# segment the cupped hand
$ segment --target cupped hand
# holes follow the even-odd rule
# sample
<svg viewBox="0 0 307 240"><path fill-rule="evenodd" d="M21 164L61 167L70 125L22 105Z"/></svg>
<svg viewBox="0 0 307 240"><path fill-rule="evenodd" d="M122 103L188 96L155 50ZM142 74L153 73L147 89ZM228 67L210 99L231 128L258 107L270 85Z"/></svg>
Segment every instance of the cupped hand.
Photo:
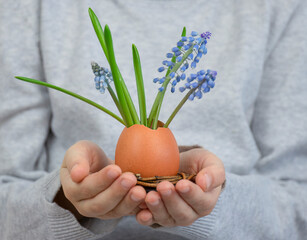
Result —
<svg viewBox="0 0 307 240"><path fill-rule="evenodd" d="M131 173L122 173L120 168L113 163L97 145L89 141L79 141L68 149L65 155L60 172L60 176L63 192L65 196L73 206L66 208L74 212L74 208L81 216L105 219L118 218L124 216L134 214L140 210L138 206L144 201L146 194L145 190L141 186L136 186L136 177Z"/></svg>
<svg viewBox="0 0 307 240"><path fill-rule="evenodd" d="M136 219L140 224L149 225L156 223L160 225L169 227L176 226L185 226L190 225L196 220L211 213L215 206L221 191L221 187L225 180L225 171L222 161L212 153L202 148L198 148L184 152L180 154L180 167L179 171L192 174L197 174L195 181L195 183L187 180L181 180L174 186L170 182L164 181L158 184L157 191L152 191L147 194L145 201L148 209L144 209L137 213Z"/></svg>

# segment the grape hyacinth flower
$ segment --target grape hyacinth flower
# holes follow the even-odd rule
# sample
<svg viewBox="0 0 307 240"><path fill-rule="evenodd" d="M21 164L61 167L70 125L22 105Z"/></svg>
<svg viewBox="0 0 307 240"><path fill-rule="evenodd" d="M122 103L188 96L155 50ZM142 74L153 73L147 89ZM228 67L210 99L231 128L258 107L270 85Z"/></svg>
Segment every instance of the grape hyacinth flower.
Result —
<svg viewBox="0 0 307 240"><path fill-rule="evenodd" d="M208 70L201 70L196 73L187 73L188 68L195 69L203 56L207 54L207 46L206 48L207 41L211 36L211 32L206 32L199 34L195 31L192 31L190 36L185 36L185 28L184 33L181 38L177 43L176 46L171 49L171 53L167 53L166 57L172 61L166 60L162 61L163 67L158 68L158 72L163 72L160 70L167 70L166 75L161 78L156 78L152 81L162 85L158 88L159 92L153 107L153 112L158 115L165 92L169 83L171 84L171 93L175 93L177 83L184 82L178 86L180 92L183 92L188 89L189 90L186 95L178 105L165 124L166 128L186 101L188 99L192 101L196 98L201 99L205 93L208 93L215 85L215 81L217 73L216 71ZM157 118L153 120L154 125L157 120ZM151 122L151 116L149 116L149 122ZM163 81L159 80L163 78Z"/></svg>
<svg viewBox="0 0 307 240"><path fill-rule="evenodd" d="M95 62L91 62L92 69L95 76L94 78L95 84L96 89L100 91L102 93L104 93L107 88L109 87L109 83L113 81L112 73L106 68L101 67Z"/></svg>
<svg viewBox="0 0 307 240"><path fill-rule="evenodd" d="M186 89L195 89L199 89L195 93L199 99L203 96L198 91L209 92L208 88L213 88L215 83L214 82L216 75L216 72L209 70L205 71L205 70L198 71L197 74L193 73L188 77L186 79L186 70L190 67L191 69L195 69L200 60L207 52L206 43L207 45L207 39L210 39L212 33L208 32L199 34L195 31L192 31L190 37L182 36L181 39L177 42L177 46L172 48L171 51L173 53L167 53L165 57L173 59L171 60L173 61L165 60L161 63L164 65L158 68L158 72L162 72L168 68L168 72L165 77L160 78L156 78L152 81L163 85L159 88L159 92L166 90L167 84L171 81L171 93L175 92L175 86L181 81L187 80L185 82L190 83L181 87L178 89L182 92ZM201 88L201 83L206 82L204 81L208 81L206 88ZM192 100L195 98L191 97L188 99ZM204 80L205 78L209 80ZM195 94L190 94L193 96ZM214 77L211 76L215 75Z"/></svg>
<svg viewBox="0 0 307 240"><path fill-rule="evenodd" d="M203 56L207 54L207 40L211 38L211 32L199 33L195 31L191 32L190 36L186 36L186 29L184 26L181 37L166 55L166 59L162 61L162 66L157 68L158 72L165 76L157 77L152 81L159 85L156 97L149 114L147 115L145 94L141 64L140 57L136 46L132 44L133 63L137 88L139 108L139 116L132 99L116 61L113 41L111 31L107 24L103 29L97 17L93 11L89 8L89 13L94 29L110 67L110 70L99 66L97 63L93 62L91 64L94 75L94 80L96 89L103 93L107 90L116 106L120 116L107 108L87 98L63 88L38 80L20 76L16 76L17 79L51 88L74 97L91 105L99 109L112 117L125 126L129 127L135 124L140 124L155 130L158 126L159 116L164 96L169 85L171 93L178 91L186 93L166 122L163 127L167 128L174 117L187 100L201 99L203 95L215 87L216 72L212 70L202 70L194 71L199 65ZM114 82L115 91L111 88L110 82Z"/></svg>

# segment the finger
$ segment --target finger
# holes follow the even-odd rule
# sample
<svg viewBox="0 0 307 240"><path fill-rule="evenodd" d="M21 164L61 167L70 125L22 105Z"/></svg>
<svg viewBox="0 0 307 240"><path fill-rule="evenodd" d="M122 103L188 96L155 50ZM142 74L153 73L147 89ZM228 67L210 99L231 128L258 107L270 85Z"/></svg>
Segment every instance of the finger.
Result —
<svg viewBox="0 0 307 240"><path fill-rule="evenodd" d="M198 214L181 198L175 190L174 186L169 182L165 181L162 182L157 185L157 190L162 197L163 202L167 210L170 215L174 220L177 226L187 226L191 224L198 218Z"/></svg>
<svg viewBox="0 0 307 240"><path fill-rule="evenodd" d="M92 198L109 187L121 174L121 169L116 165L110 165L95 173L91 174L85 178L79 183L74 182L70 177L69 171L65 168L62 168L61 173L61 182L63 187L64 193L68 193L70 200L79 201Z"/></svg>
<svg viewBox="0 0 307 240"><path fill-rule="evenodd" d="M198 149L193 149L189 151L181 153L180 156L180 167L179 171L188 172L186 173L196 174L204 168L211 166L219 166L223 168L224 168L222 161L217 156L210 152L202 148L196 148Z"/></svg>
<svg viewBox="0 0 307 240"><path fill-rule="evenodd" d="M77 182L81 181L92 172L96 172L103 168L104 166L108 165L109 160L104 153L101 148L95 144L89 141L79 141L68 149L65 155L64 160L62 166L63 168L67 168L70 174L73 181Z"/></svg>
<svg viewBox="0 0 307 240"><path fill-rule="evenodd" d="M151 212L147 209L143 209L145 210L141 210L136 216L136 218L137 222L141 224L142 225L149 226L153 224L154 223L153 220L153 216Z"/></svg>
<svg viewBox="0 0 307 240"><path fill-rule="evenodd" d="M200 171L197 175L195 180L197 185L199 185L201 187L203 191L209 192L218 187L222 185L225 180L225 171L223 166L219 165L212 165L210 166L205 168Z"/></svg>
<svg viewBox="0 0 307 240"><path fill-rule="evenodd" d="M175 188L185 202L190 206L191 206L198 215L200 217L206 216L206 215L210 214L214 207L217 201L219 194L219 193L218 189L214 189L213 191L208 192L204 192L198 185L191 182L187 180L181 180L176 184Z"/></svg>
<svg viewBox="0 0 307 240"><path fill-rule="evenodd" d="M119 218L120 217L135 214L140 211L140 208L138 208L138 205L145 200L146 194L146 192L144 188L140 186L133 186L128 193L120 203L113 209L104 216L103 219Z"/></svg>
<svg viewBox="0 0 307 240"><path fill-rule="evenodd" d="M163 226L170 227L175 225L175 223L173 219L167 211L166 207L165 207L163 202L161 198L159 193L154 191L152 191L147 194L145 201L149 209L153 216L153 221Z"/></svg>
<svg viewBox="0 0 307 240"><path fill-rule="evenodd" d="M96 217L98 216L102 218L104 214L107 213L113 209L123 200L125 196L133 186L135 186L137 181L135 176L131 173L123 173L120 177L115 180L107 189L97 195L93 198L84 200L77 202L77 209L81 211L80 213L85 216L92 217Z"/></svg>

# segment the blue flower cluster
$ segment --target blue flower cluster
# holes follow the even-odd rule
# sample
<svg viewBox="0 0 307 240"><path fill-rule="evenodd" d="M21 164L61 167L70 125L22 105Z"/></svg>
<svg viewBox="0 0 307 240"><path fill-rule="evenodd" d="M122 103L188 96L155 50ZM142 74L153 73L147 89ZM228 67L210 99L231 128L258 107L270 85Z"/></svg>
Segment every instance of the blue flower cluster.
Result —
<svg viewBox="0 0 307 240"><path fill-rule="evenodd" d="M187 79L186 83L181 87L179 89L180 92L184 92L187 89L194 89L194 91L190 94L189 99L190 100L194 100L195 97L199 98L198 99L202 98L202 94L205 93L209 92L211 88L214 88L215 84L215 80L217 75L217 71L208 70L206 71L202 70L197 72L197 74L190 74L190 75Z"/></svg>
<svg viewBox="0 0 307 240"><path fill-rule="evenodd" d="M158 83L163 85L159 88L160 93L164 90L168 83L171 83L171 93L175 92L175 87L178 83L182 81L186 81L183 87L178 88L182 92L186 89L196 89L189 97L190 100L192 100L196 97L201 98L203 93L209 92L210 88L214 88L214 81L216 77L217 73L215 71L207 70L208 71L202 70L197 72L197 74L191 74L187 77L186 70L190 68L195 69L200 60L207 52L206 43L207 45L207 39L210 39L212 33L208 32L200 34L194 31L192 31L189 37L184 36L177 42L177 46L172 48L170 53L166 53L167 60L162 61L162 66L158 68L158 72L162 72L168 69L168 71L165 77L159 78L158 77L153 80L154 83Z"/></svg>
<svg viewBox="0 0 307 240"><path fill-rule="evenodd" d="M108 88L109 84L109 83L113 81L112 73L107 69L99 66L96 62L92 62L91 64L93 72L95 75L94 79L96 88L98 90L102 93L104 93L106 88Z"/></svg>

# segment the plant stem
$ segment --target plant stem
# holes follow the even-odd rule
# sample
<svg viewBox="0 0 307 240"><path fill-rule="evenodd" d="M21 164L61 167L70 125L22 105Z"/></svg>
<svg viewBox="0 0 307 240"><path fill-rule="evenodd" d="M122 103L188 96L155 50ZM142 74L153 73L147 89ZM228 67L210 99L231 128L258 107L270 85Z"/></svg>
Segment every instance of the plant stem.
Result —
<svg viewBox="0 0 307 240"><path fill-rule="evenodd" d="M107 84L107 88L115 104L123 119L125 123L126 126L126 121L125 116L122 109L120 104L119 103L115 93L114 92L112 88L109 84L108 82Z"/></svg>
<svg viewBox="0 0 307 240"><path fill-rule="evenodd" d="M110 62L109 59L108 52L106 44L103 30L99 21L99 20L94 12L90 7L88 10L91 21L96 34L103 50L108 62Z"/></svg>
<svg viewBox="0 0 307 240"><path fill-rule="evenodd" d="M144 85L141 67L141 63L138 51L135 45L134 44L132 45L133 59L135 73L136 81L138 96L139 107L141 124L147 126L147 122L146 103L145 94Z"/></svg>
<svg viewBox="0 0 307 240"><path fill-rule="evenodd" d="M164 86L164 90L163 91L158 93L154 102L151 112L149 116L149 126L150 126L154 117L155 117L157 120L159 116L159 111L161 108L160 106L159 108L160 102L162 103L167 87L168 83L169 83L171 79L168 74L165 81L162 85L163 88ZM183 56L181 61L176 64L175 65L172 70L172 72L176 72L182 64L188 57L193 51L193 47L191 47ZM156 117L154 116L158 115L158 117Z"/></svg>
<svg viewBox="0 0 307 240"><path fill-rule="evenodd" d="M159 94L160 94L159 92L152 107L149 117L149 126L151 126L152 125L153 117L155 120L153 121L155 121L153 125L155 126L157 126L158 117L160 117L156 115L159 115L163 99L164 95L164 92L161 100L159 98L159 104L156 103ZM182 34L181 32L181 37L187 36L186 35L186 27L183 27ZM170 67L169 67L165 76L166 78L171 72L171 71ZM176 61L176 56L174 55L171 60L174 64ZM175 72L176 72L181 65L184 61L184 60L180 62L180 64ZM166 85L167 85L169 83L170 79L169 80ZM180 49L183 47L177 47ZM164 91L166 90L166 86L165 87ZM192 49L191 53L193 51ZM188 54L187 56L189 56Z"/></svg>
<svg viewBox="0 0 307 240"><path fill-rule="evenodd" d="M197 88L203 84L206 80L205 79L201 81L196 88L192 88L184 97L177 106L172 113L166 122L163 127L167 128L180 109L181 109L184 104L188 99L191 94L196 91Z"/></svg>
<svg viewBox="0 0 307 240"><path fill-rule="evenodd" d="M124 125L125 125L125 122L118 116L109 110L98 104L82 96L70 91L59 87L45 82L36 80L34 79L18 76L15 77L15 78L20 80L44 86L60 91L64 93L72 96L93 106L103 111L108 114L112 117L114 118Z"/></svg>
<svg viewBox="0 0 307 240"><path fill-rule="evenodd" d="M113 46L113 44L111 32L108 26L109 25L105 25L104 33L107 49L108 50L109 62L110 66L117 95L125 117L127 125L125 126L129 127L133 124L133 120L123 91L122 80L122 78L120 72L116 63Z"/></svg>

